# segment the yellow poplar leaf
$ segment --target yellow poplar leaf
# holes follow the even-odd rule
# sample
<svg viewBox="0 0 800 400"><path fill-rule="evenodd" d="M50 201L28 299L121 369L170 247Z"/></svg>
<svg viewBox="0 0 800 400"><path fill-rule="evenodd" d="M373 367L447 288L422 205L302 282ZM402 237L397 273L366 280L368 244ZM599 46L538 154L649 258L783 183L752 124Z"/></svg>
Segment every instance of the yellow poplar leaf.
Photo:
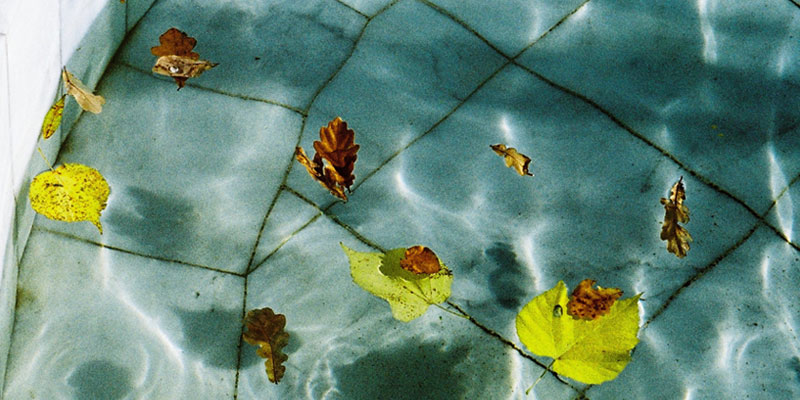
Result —
<svg viewBox="0 0 800 400"><path fill-rule="evenodd" d="M625 367L631 359L630 352L638 342L639 317L638 302L640 295L614 302L608 314L593 320L575 319L563 312L568 306L567 288L562 280L555 287L536 297L521 310L516 319L516 326L518 335L523 344L536 355L554 358L552 370L559 374L587 384L598 384L615 378Z"/></svg>
<svg viewBox="0 0 800 400"><path fill-rule="evenodd" d="M100 213L105 209L110 190L106 181L98 171L90 167L79 164L65 164L53 170L44 172L36 176L31 183L29 195L32 209L50 219L68 222L89 221L95 225L102 235L102 227L100 221Z"/></svg>
<svg viewBox="0 0 800 400"><path fill-rule="evenodd" d="M101 112L103 104L105 104L105 99L101 96L93 94L91 90L84 85L81 81L64 68L62 71L62 77L67 93L72 96L83 110L97 114Z"/></svg>
<svg viewBox="0 0 800 400"><path fill-rule="evenodd" d="M430 305L442 303L450 296L453 275L439 259L439 270L434 273L415 273L401 268L401 260L405 259L407 249L403 248L394 249L385 253L375 252L357 252L341 244L342 247L350 262L351 274L355 283L368 292L387 301L390 306L394 318L400 321L408 322L424 314Z"/></svg>
<svg viewBox="0 0 800 400"><path fill-rule="evenodd" d="M45 116L41 131L44 139L50 138L56 131L60 125L62 118L65 100L66 95L62 95L57 102L53 104Z"/></svg>

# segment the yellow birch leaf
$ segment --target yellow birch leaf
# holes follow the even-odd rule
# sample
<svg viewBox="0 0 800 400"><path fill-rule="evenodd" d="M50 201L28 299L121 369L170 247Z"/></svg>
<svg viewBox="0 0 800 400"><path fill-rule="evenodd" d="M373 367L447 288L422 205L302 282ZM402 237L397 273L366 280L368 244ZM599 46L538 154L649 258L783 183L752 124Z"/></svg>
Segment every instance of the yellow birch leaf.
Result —
<svg viewBox="0 0 800 400"><path fill-rule="evenodd" d="M562 312L568 307L567 288L562 280L555 287L536 297L521 310L516 319L516 327L519 338L530 351L537 355L553 358L552 370L559 374L587 384L598 384L615 378L625 367L631 359L630 352L638 342L639 317L638 302L640 295L614 302L607 314L593 320L575 319Z"/></svg>
<svg viewBox="0 0 800 400"><path fill-rule="evenodd" d="M101 112L103 104L105 104L105 99L101 96L93 94L91 90L84 85L81 81L64 68L62 71L62 77L67 93L72 96L83 110L97 114Z"/></svg>
<svg viewBox="0 0 800 400"><path fill-rule="evenodd" d="M110 190L106 181L98 171L90 167L79 164L65 164L53 170L47 171L39 174L31 181L29 196L32 208L37 212L50 219L68 222L89 221L95 225L102 235L102 227L100 221L100 214L105 209Z"/></svg>
<svg viewBox="0 0 800 400"><path fill-rule="evenodd" d="M62 95L58 101L51 106L44 119L41 131L44 139L50 138L56 131L60 125L62 118L65 100L66 95Z"/></svg>

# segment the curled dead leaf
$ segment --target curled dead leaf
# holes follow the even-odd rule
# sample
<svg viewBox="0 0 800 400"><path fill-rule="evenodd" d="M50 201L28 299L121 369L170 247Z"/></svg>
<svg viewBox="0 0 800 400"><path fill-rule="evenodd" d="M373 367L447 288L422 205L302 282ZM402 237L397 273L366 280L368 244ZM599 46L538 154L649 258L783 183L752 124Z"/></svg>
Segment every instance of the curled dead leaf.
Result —
<svg viewBox="0 0 800 400"><path fill-rule="evenodd" d="M438 258L430 248L418 245L406 249L404 258L400 260L400 265L402 268L415 274L432 274L437 273L440 269L440 263Z"/></svg>
<svg viewBox="0 0 800 400"><path fill-rule="evenodd" d="M676 255L679 259L685 257L690 247L689 242L693 240L691 236L685 228L678 224L689 222L689 209L682 203L686 198L682 178L671 187L669 199L661 198L660 201L665 209L665 215L660 236L661 239L667 241L667 250Z"/></svg>
<svg viewBox="0 0 800 400"><path fill-rule="evenodd" d="M243 338L248 344L260 346L257 352L259 356L266 359L265 363L267 376L270 381L277 384L283 376L285 372L285 366L281 365L289 358L286 354L282 353L282 348L288 344L289 334L284 330L286 323L286 317L282 314L275 314L272 309L268 308L249 310L245 317L245 323L247 331L243 333Z"/></svg>
<svg viewBox="0 0 800 400"><path fill-rule="evenodd" d="M196 77L200 75L205 71L214 67L219 64L203 60L199 60L199 54L192 51L197 42L194 38L190 37L185 33L173 27L168 30L159 37L160 46L151 47L151 53L159 57L151 71L159 74L172 77L176 82L178 86L178 90L185 86L185 82L190 78Z"/></svg>
<svg viewBox="0 0 800 400"><path fill-rule="evenodd" d="M534 176L528 170L531 159L523 154L519 153L515 148L508 148L503 144L498 144L494 145L489 145L496 154L504 157L504 160L507 167L512 167L522 176L528 175L529 176Z"/></svg>
<svg viewBox="0 0 800 400"><path fill-rule="evenodd" d="M77 78L63 67L62 72L62 77L68 95L72 96L83 110L97 114L101 112L103 104L105 104L105 100L102 96L96 95Z"/></svg>
<svg viewBox="0 0 800 400"><path fill-rule="evenodd" d="M359 147L354 141L354 131L347 128L347 123L337 116L324 127L320 127L320 140L314 141L313 146L316 151L313 160L308 158L302 147L296 147L295 156L298 161L305 166L309 174L332 194L346 202L347 197L343 189L350 189L355 177L353 173ZM328 160L326 164L323 160Z"/></svg>
<svg viewBox="0 0 800 400"><path fill-rule="evenodd" d="M614 288L603 288L599 286L596 290L592 287L596 281L589 279L584 279L574 290L570 299L567 305L567 313L575 319L594 320L599 318L604 315L608 314L615 301L621 297L623 293L620 289Z"/></svg>

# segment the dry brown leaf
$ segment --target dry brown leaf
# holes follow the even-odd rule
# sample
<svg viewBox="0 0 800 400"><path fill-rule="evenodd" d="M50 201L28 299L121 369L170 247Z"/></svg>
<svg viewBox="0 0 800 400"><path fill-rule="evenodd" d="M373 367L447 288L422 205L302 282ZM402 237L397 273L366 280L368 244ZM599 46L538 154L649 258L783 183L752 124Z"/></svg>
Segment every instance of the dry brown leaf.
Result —
<svg viewBox="0 0 800 400"><path fill-rule="evenodd" d="M685 228L678 224L689 222L689 209L682 203L686 198L682 178L671 187L669 199L661 198L660 201L665 209L665 215L660 236L661 239L667 241L667 250L680 258L685 257L690 247L689 242L692 241L692 237Z"/></svg>
<svg viewBox="0 0 800 400"><path fill-rule="evenodd" d="M520 153L514 148L508 148L503 144L498 144L494 145L489 145L496 154L504 157L504 160L507 167L512 167L522 176L528 175L529 176L534 176L528 170L531 159L528 157Z"/></svg>
<svg viewBox="0 0 800 400"><path fill-rule="evenodd" d="M415 274L433 274L439 272L440 268L440 263L438 258L432 250L426 247L417 245L406 249L404 258L400 261L400 265L402 268Z"/></svg>
<svg viewBox="0 0 800 400"><path fill-rule="evenodd" d="M313 160L309 159L302 147L296 147L295 156L298 161L305 166L310 175L324 187L328 189L330 193L346 202L347 198L344 189L350 189L355 177L352 172L357 158L358 145L354 143L354 131L347 128L347 123L337 116L336 118L328 123L327 127L320 127L320 141L314 141L313 145L316 151ZM326 164L323 160L328 160Z"/></svg>
<svg viewBox="0 0 800 400"><path fill-rule="evenodd" d="M256 353L267 360L265 362L268 379L275 384L279 383L285 372L285 366L282 365L289 357L282 352L282 348L288 344L289 334L284 331L286 320L285 316L281 314L275 314L271 308L264 308L248 311L245 317L245 322L247 331L243 333L243 338L248 344L260 346Z"/></svg>
<svg viewBox="0 0 800 400"><path fill-rule="evenodd" d="M596 281L589 279L584 279L574 290L570 299L567 305L567 312L575 319L594 320L609 313L614 302L621 297L623 293L620 289L614 288L603 288L599 286L597 289L592 288Z"/></svg>
<svg viewBox="0 0 800 400"><path fill-rule="evenodd" d="M196 44L196 39L190 37L185 33L173 27L168 30L159 37L160 46L151 47L151 53L159 57L152 69L153 72L172 77L176 82L178 86L178 90L186 85L185 83L188 78L197 77L205 71L212 68L218 64L203 60L199 60L199 54L192 51Z"/></svg>
<svg viewBox="0 0 800 400"><path fill-rule="evenodd" d="M105 99L101 96L93 94L91 90L84 85L81 81L64 68L62 70L62 77L68 95L72 96L83 110L97 114L101 112L103 104L105 104Z"/></svg>

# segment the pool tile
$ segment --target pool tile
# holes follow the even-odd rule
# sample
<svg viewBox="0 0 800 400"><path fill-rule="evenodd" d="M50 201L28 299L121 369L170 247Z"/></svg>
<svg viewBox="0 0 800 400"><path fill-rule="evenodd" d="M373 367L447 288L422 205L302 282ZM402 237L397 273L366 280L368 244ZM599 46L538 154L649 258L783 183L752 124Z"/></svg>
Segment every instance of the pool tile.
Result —
<svg viewBox="0 0 800 400"><path fill-rule="evenodd" d="M355 168L356 184L393 154L421 135L459 104L482 82L501 66L505 59L461 26L425 5L414 1L404 1L396 4L370 22L353 55L341 71L318 96L311 109L302 134L301 146L313 156L313 141L319 139L319 129L339 115L355 133L355 142L361 146ZM327 191L311 179L304 168L295 162L289 177L288 184L319 205L324 206L335 200ZM437 45L446 41L447 46Z"/></svg>
<svg viewBox="0 0 800 400"><path fill-rule="evenodd" d="M753 208L757 214L765 212L772 201L769 190L769 152L779 152L783 161L783 173L790 177L800 173L800 136L797 132L800 116L800 70L797 57L800 52L800 16L795 5L786 1L661 2L657 5L643 2L620 2L613 0L593 0L556 30L523 54L518 61L561 85L590 98L651 142L673 155L688 167L716 183Z"/></svg>
<svg viewBox="0 0 800 400"><path fill-rule="evenodd" d="M233 272L244 273L266 212L282 181L299 130L301 117L281 107L217 94L189 87L177 92L172 83L157 80L124 66L114 65L101 84L101 92L110 93L104 112L92 118L82 118L61 153L59 163L82 163L97 169L112 187L108 205L101 218L105 233L101 236L93 225L87 222L71 224L39 218L39 225L145 255L196 264Z"/></svg>
<svg viewBox="0 0 800 400"><path fill-rule="evenodd" d="M256 2L244 0L222 2L162 0L156 3L131 33L119 54L122 61L149 73L156 59L150 52L151 47L159 46L159 36L173 26L198 40L194 50L203 59L220 64L199 77L190 79L188 83L236 95L277 102L304 110L313 96L346 59L366 19L346 6L331 0L315 0L298 2L273 0Z"/></svg>
<svg viewBox="0 0 800 400"><path fill-rule="evenodd" d="M64 396L79 398L153 398L230 398L233 394L244 279L228 274L140 257L35 229L20 268L16 307L16 318L4 398L60 398Z"/></svg>
<svg viewBox="0 0 800 400"><path fill-rule="evenodd" d="M689 277L719 256L748 232L757 221L743 207L694 179L661 154L621 130L592 107L541 82L518 67L507 67L435 130L411 146L362 185L347 204L336 204L330 211L362 235L387 249L421 244L432 248L454 272L453 301L465 307L472 315L506 337L515 337L514 319L520 308L536 295L564 280L571 289L585 278L595 279L603 287L620 287L628 295L645 292L648 300L643 305L647 316ZM686 226L694 239L687 257L681 260L666 251L666 243L659 238L665 208L658 201L683 174L692 219ZM533 158L530 169L535 177L521 177L488 147L502 142Z"/></svg>

